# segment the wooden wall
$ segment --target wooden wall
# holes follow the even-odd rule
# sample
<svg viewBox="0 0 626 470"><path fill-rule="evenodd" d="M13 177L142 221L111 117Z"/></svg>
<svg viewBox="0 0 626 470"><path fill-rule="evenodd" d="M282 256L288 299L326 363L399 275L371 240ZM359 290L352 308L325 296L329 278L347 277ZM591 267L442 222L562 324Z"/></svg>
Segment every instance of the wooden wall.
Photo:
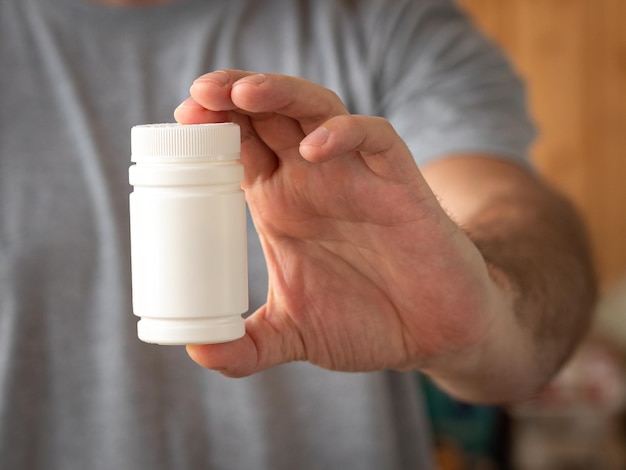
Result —
<svg viewBox="0 0 626 470"><path fill-rule="evenodd" d="M587 221L602 283L605 288L626 277L626 0L459 0L460 4L472 15L476 22L486 33L506 50L518 70L526 80L529 90L530 106L541 133L533 151L533 158L543 174L558 188L571 197Z"/></svg>

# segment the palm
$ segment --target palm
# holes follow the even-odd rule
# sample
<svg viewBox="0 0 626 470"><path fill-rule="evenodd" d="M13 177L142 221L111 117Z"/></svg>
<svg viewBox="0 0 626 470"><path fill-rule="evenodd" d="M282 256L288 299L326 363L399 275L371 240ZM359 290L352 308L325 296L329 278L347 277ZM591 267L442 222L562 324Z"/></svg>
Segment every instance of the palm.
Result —
<svg viewBox="0 0 626 470"><path fill-rule="evenodd" d="M310 361L326 367L347 369L360 368L361 363L368 363L374 368L386 366L380 363L382 355L371 356L371 346L401 333L400 326L392 303L376 284L373 262L377 255L364 246L355 245L350 239L352 233L363 233L376 223L374 215L353 207L337 204L339 200L351 202L366 197L372 202L376 199L374 189L368 194L361 188L354 188L349 179L342 177L337 164L330 162L320 165L304 163L281 166L271 178L262 184L247 189L247 198L263 244L268 264L269 286L267 312L282 324L279 328L295 326L299 333L301 353ZM307 182L294 189L294 182L302 182L299 173L308 172ZM388 351L395 356L390 362L398 362L404 351ZM325 191L310 191L317 186Z"/></svg>
<svg viewBox="0 0 626 470"><path fill-rule="evenodd" d="M408 365L413 358L410 352L420 349L419 333L426 326L416 321L415 310L426 306L415 305L415 294L419 287L419 264L433 265L428 259L433 256L433 246L423 240L432 240L436 230L438 239L452 235L450 226L443 229L431 212L441 215L432 195L422 184L416 167L407 164L412 173L403 173L404 181L392 180L376 175L358 152L354 151L322 163L311 163L302 159L297 150L302 136L294 133L294 144L274 157L280 162L268 178L246 187L247 198L265 250L269 273L269 295L265 313L278 329L296 328L301 357L328 368L347 370L379 369L386 367ZM266 145L274 140L271 134L265 135L263 131L271 128L265 116L261 125L255 124L253 118L250 125ZM262 151L272 151L257 147L247 149L252 157ZM405 278L407 272L412 272L416 278ZM435 273L429 270L428 279Z"/></svg>

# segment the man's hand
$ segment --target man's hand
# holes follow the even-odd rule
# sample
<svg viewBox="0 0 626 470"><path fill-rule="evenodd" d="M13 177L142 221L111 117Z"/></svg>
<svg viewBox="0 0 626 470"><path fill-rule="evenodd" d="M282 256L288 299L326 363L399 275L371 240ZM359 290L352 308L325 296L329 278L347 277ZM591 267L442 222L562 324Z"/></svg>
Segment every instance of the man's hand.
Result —
<svg viewBox="0 0 626 470"><path fill-rule="evenodd" d="M243 187L267 259L269 278L268 302L247 320L245 337L232 343L188 347L189 355L201 365L234 377L244 376L284 362L303 360L334 370L353 371L422 369L443 381L454 392L472 399L491 399L480 384L483 366L490 377L502 368L503 359L490 357L501 354L515 369L527 367L528 360L517 356L532 352L533 332L520 326L513 309L518 293L509 282L506 271L488 265L474 243L444 211L402 140L385 119L350 115L335 93L304 80L280 75L261 75L232 70L210 73L193 82L190 97L174 113L181 123L236 121L242 127L242 160L246 171ZM482 203L469 203L472 210L482 209ZM512 392L496 390L494 399Z"/></svg>

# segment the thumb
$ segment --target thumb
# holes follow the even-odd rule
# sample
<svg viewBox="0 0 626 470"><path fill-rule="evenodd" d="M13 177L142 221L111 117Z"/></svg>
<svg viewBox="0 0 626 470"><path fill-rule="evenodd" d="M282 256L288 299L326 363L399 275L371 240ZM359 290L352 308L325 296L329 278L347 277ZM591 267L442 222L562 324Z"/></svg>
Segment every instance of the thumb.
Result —
<svg viewBox="0 0 626 470"><path fill-rule="evenodd" d="M297 340L298 336L292 329L288 329L283 325L276 325L267 314L267 307L263 306L246 320L246 334L240 339L225 343L201 345L187 345L187 352L192 359L201 366L218 372L225 376L236 378L245 377L277 365L288 362L305 359L302 344Z"/></svg>

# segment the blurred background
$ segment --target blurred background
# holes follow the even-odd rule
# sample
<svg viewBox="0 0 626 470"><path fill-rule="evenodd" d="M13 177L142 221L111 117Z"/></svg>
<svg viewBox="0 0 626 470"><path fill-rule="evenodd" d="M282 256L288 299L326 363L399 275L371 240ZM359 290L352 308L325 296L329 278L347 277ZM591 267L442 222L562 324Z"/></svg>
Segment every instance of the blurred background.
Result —
<svg viewBox="0 0 626 470"><path fill-rule="evenodd" d="M450 400L424 378L424 386L435 433L440 470L475 469L555 470L609 470L626 469L626 418L625 407L626 385L626 0L457 0L483 31L506 51L514 65L527 82L530 108L541 133L531 155L540 171L553 185L571 198L587 221L602 292L592 331L573 358L543 394L535 400L509 409L470 406Z"/></svg>

